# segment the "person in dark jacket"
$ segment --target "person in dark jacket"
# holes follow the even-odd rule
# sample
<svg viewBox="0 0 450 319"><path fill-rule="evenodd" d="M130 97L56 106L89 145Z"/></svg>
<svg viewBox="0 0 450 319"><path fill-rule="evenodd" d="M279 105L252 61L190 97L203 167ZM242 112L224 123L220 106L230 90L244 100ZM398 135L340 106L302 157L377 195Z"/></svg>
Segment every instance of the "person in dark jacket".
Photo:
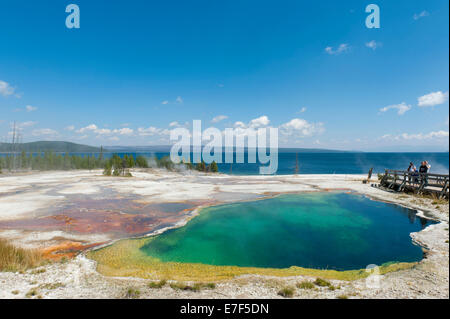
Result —
<svg viewBox="0 0 450 319"><path fill-rule="evenodd" d="M423 181L424 181L424 185L427 186L428 184L428 179L426 174L428 173L430 166L426 161L422 161L424 162L421 162L421 166L419 168L419 172L421 176Z"/></svg>

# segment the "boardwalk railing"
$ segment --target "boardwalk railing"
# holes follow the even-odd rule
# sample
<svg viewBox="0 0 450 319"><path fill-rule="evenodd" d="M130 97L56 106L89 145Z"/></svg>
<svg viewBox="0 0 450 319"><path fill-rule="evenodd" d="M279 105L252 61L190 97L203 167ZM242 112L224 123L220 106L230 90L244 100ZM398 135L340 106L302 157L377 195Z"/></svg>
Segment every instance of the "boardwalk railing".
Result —
<svg viewBox="0 0 450 319"><path fill-rule="evenodd" d="M430 193L437 194L439 199L444 197L449 198L449 175L426 173L413 172L394 170L385 170L385 173L380 182L382 186L401 192L404 191L412 191L418 194L425 193Z"/></svg>

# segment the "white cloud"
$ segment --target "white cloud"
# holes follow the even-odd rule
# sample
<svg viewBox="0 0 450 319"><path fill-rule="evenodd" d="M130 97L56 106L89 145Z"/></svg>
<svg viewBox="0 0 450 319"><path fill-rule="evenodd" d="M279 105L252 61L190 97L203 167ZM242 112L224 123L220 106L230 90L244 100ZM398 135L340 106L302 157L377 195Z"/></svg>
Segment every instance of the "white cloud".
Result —
<svg viewBox="0 0 450 319"><path fill-rule="evenodd" d="M219 115L215 117L214 117L211 122L213 123L217 123L228 118L228 116L224 115Z"/></svg>
<svg viewBox="0 0 450 319"><path fill-rule="evenodd" d="M234 127L237 128L245 128L246 126L246 124L241 121L237 121L236 123L235 121Z"/></svg>
<svg viewBox="0 0 450 319"><path fill-rule="evenodd" d="M377 48L382 46L382 43L381 42L377 42L374 40L371 41L366 43L366 47L373 49L371 50L376 50Z"/></svg>
<svg viewBox="0 0 450 319"><path fill-rule="evenodd" d="M298 113L303 113L307 111L307 108L306 107L302 107Z"/></svg>
<svg viewBox="0 0 450 319"><path fill-rule="evenodd" d="M29 105L26 106L26 111L28 112L32 112L37 110L39 108Z"/></svg>
<svg viewBox="0 0 450 319"><path fill-rule="evenodd" d="M418 14L414 14L413 19L415 20L419 20L419 19L424 17L429 16L429 12L425 10L423 11Z"/></svg>
<svg viewBox="0 0 450 319"><path fill-rule="evenodd" d="M254 119L249 122L249 127L252 128L257 128L267 126L270 122L269 118L266 116L261 116L261 117Z"/></svg>
<svg viewBox="0 0 450 319"><path fill-rule="evenodd" d="M75 126L74 125L70 125L64 128L66 129L64 130L71 131L75 130Z"/></svg>
<svg viewBox="0 0 450 319"><path fill-rule="evenodd" d="M281 134L290 136L291 135L299 136L304 137L310 136L322 133L324 130L323 123L310 123L303 119L295 118L290 121L284 124L279 127Z"/></svg>
<svg viewBox="0 0 450 319"><path fill-rule="evenodd" d="M117 129L113 130L113 133L119 133L117 134L128 136L133 135L134 131L133 129L125 127L126 128Z"/></svg>
<svg viewBox="0 0 450 319"><path fill-rule="evenodd" d="M448 100L449 94L448 92L436 91L438 92L433 92L425 95L418 98L418 106L421 107L429 107L442 104L446 102Z"/></svg>
<svg viewBox="0 0 450 319"><path fill-rule="evenodd" d="M151 127L145 128L138 128L138 134L141 136L146 136L163 135L170 135L170 131L167 129L163 129L150 126Z"/></svg>
<svg viewBox="0 0 450 319"><path fill-rule="evenodd" d="M79 129L79 130L75 131L78 133L82 133L90 131L94 131L98 129L98 128L95 124L91 124L87 126Z"/></svg>
<svg viewBox="0 0 450 319"><path fill-rule="evenodd" d="M177 127L181 125L176 121L174 121L170 123L169 126L170 127Z"/></svg>
<svg viewBox="0 0 450 319"><path fill-rule="evenodd" d="M35 136L58 136L58 132L52 129L46 128L42 129L36 129L32 131L32 135Z"/></svg>
<svg viewBox="0 0 450 319"><path fill-rule="evenodd" d="M111 135L113 133L112 130L104 128L102 129L98 129L98 128L92 131L99 135Z"/></svg>
<svg viewBox="0 0 450 319"><path fill-rule="evenodd" d="M96 124L91 124L87 126L80 129L75 132L80 133L84 133L91 132L98 135L96 136L98 137L102 136L119 135L123 135L128 136L133 135L134 131L133 129L126 127L125 127L118 129L98 128ZM71 126L65 129L71 130L74 127L72 126Z"/></svg>
<svg viewBox="0 0 450 319"><path fill-rule="evenodd" d="M257 118L253 119L247 124L243 123L245 122L239 121L235 122L234 125L235 128L245 129L249 128L256 129L260 127L264 127L268 125L269 125L270 121L268 117L264 115Z"/></svg>
<svg viewBox="0 0 450 319"><path fill-rule="evenodd" d="M441 130L439 131L434 131L424 134L426 133L418 133L414 134L404 133L398 135L394 135L388 134L382 136L381 139L397 140L423 140L440 139L447 138L449 137L449 133L450 132Z"/></svg>
<svg viewBox="0 0 450 319"><path fill-rule="evenodd" d="M10 123L10 131L7 133L9 136L13 136L15 132L16 133L20 133L24 130L33 126L37 124L37 122L29 121L25 121L27 122L22 122ZM15 126L15 131L14 129Z"/></svg>
<svg viewBox="0 0 450 319"><path fill-rule="evenodd" d="M22 129L28 127L34 126L37 122L29 121L25 121L27 122L16 123L16 127L19 127L17 128Z"/></svg>
<svg viewBox="0 0 450 319"><path fill-rule="evenodd" d="M392 105L384 107L380 109L380 112L386 112L391 109L397 109L398 111L398 115L402 115L404 114L412 108L411 105L407 105L404 101L400 104Z"/></svg>
<svg viewBox="0 0 450 319"><path fill-rule="evenodd" d="M329 46L325 48L325 50L328 54L333 55L337 55L343 53L348 52L350 48L349 45L344 43L345 44L340 44L338 48L334 49L333 47Z"/></svg>
<svg viewBox="0 0 450 319"><path fill-rule="evenodd" d="M163 105L165 105L169 104L169 101L165 100L164 101L163 100L161 104Z"/></svg>
<svg viewBox="0 0 450 319"><path fill-rule="evenodd" d="M183 100L181 96L178 96L175 101L176 103L181 104L183 103Z"/></svg>
<svg viewBox="0 0 450 319"><path fill-rule="evenodd" d="M6 96L13 95L15 92L15 88L11 87L9 83L0 80L0 95Z"/></svg>

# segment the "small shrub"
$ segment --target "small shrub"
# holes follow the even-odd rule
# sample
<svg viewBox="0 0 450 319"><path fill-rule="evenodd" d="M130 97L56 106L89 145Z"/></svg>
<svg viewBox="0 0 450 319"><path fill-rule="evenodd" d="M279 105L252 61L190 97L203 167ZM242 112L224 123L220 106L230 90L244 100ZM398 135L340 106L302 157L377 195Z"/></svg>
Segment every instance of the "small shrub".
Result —
<svg viewBox="0 0 450 319"><path fill-rule="evenodd" d="M290 287L285 287L278 291L278 295L283 297L286 298L292 298L294 294L294 288Z"/></svg>
<svg viewBox="0 0 450 319"><path fill-rule="evenodd" d="M107 176L111 176L112 174L112 166L110 162L107 162L105 165L104 172L103 170L103 175Z"/></svg>
<svg viewBox="0 0 450 319"><path fill-rule="evenodd" d="M218 166L216 162L214 160L209 166L209 171L215 173L219 172L218 171Z"/></svg>
<svg viewBox="0 0 450 319"><path fill-rule="evenodd" d="M165 156L160 159L156 158L157 166L159 168L164 168L170 171L173 171L174 167L174 163L171 160L169 156Z"/></svg>
<svg viewBox="0 0 450 319"><path fill-rule="evenodd" d="M65 287L65 285L64 284L60 282L55 282L57 283L49 283L40 285L39 288L49 290L53 290L58 288Z"/></svg>
<svg viewBox="0 0 450 319"><path fill-rule="evenodd" d="M42 269L38 269L31 272L31 274L38 274L45 273L46 271L46 269L44 268L40 268Z"/></svg>
<svg viewBox="0 0 450 319"><path fill-rule="evenodd" d="M445 199L436 199L432 201L432 204L435 205L443 205L448 204L448 201Z"/></svg>
<svg viewBox="0 0 450 319"><path fill-rule="evenodd" d="M166 280L161 280L157 282L150 282L148 285L149 288L155 289L159 289L165 286L167 282Z"/></svg>
<svg viewBox="0 0 450 319"><path fill-rule="evenodd" d="M348 299L348 296L346 295L341 295L337 296L337 299Z"/></svg>
<svg viewBox="0 0 450 319"><path fill-rule="evenodd" d="M197 162L196 169L197 171L204 172L206 171L206 165L204 161L202 159L202 162L198 163Z"/></svg>
<svg viewBox="0 0 450 319"><path fill-rule="evenodd" d="M136 166L143 168L147 168L149 167L147 159L144 156L140 155L136 158Z"/></svg>
<svg viewBox="0 0 450 319"><path fill-rule="evenodd" d="M197 292L203 289L215 289L215 287L216 287L214 283L196 283L192 285L193 286L183 283L171 283L170 286L172 289L177 290L192 291Z"/></svg>
<svg viewBox="0 0 450 319"><path fill-rule="evenodd" d="M197 285L191 286L187 284L183 283L172 283L171 282L170 287L175 290L193 291L199 291L200 289L201 288Z"/></svg>
<svg viewBox="0 0 450 319"><path fill-rule="evenodd" d="M317 278L314 282L314 284L320 287L330 287L331 285L332 284L328 281L320 278Z"/></svg>
<svg viewBox="0 0 450 319"><path fill-rule="evenodd" d="M177 290L189 290L190 286L187 285L183 283L170 283L170 285L169 285L172 289Z"/></svg>
<svg viewBox="0 0 450 319"><path fill-rule="evenodd" d="M215 289L216 287L215 283L195 283L193 287L195 291L198 291L204 289Z"/></svg>
<svg viewBox="0 0 450 319"><path fill-rule="evenodd" d="M313 289L315 286L312 282L308 281L304 281L302 282L301 282L297 284L297 288L304 289Z"/></svg>
<svg viewBox="0 0 450 319"><path fill-rule="evenodd" d="M140 291L134 288L128 288L128 289L126 293L125 298L130 299L136 299L140 297Z"/></svg>
<svg viewBox="0 0 450 319"><path fill-rule="evenodd" d="M17 295L20 293L18 290L15 290L11 292L12 294Z"/></svg>
<svg viewBox="0 0 450 319"><path fill-rule="evenodd" d="M38 295L38 290L36 288L32 288L31 290L26 293L26 297L29 298L33 297Z"/></svg>

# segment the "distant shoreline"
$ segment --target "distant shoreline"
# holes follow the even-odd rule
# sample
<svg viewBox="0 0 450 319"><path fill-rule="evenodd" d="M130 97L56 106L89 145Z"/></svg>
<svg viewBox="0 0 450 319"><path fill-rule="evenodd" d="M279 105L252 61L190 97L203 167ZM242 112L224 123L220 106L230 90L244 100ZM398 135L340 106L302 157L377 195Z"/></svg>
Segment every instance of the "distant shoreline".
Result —
<svg viewBox="0 0 450 319"><path fill-rule="evenodd" d="M49 151L57 153L101 153L124 153L129 152L136 153L159 152L163 153L170 152L172 145L127 146L122 146L118 145L110 146L94 146L64 141L35 141L37 142L18 143L14 144L10 143L4 143L0 142L0 154L4 154L13 152L18 153L23 151L28 152L42 152ZM407 150L383 151L373 150L369 151L365 150L338 150L332 149L310 148L278 147L278 152L281 153L351 153L410 153L449 153L449 150L444 151L434 150ZM230 152L222 147L222 152ZM244 148L244 152L248 152L248 148ZM233 152L235 152L237 148L233 148Z"/></svg>

